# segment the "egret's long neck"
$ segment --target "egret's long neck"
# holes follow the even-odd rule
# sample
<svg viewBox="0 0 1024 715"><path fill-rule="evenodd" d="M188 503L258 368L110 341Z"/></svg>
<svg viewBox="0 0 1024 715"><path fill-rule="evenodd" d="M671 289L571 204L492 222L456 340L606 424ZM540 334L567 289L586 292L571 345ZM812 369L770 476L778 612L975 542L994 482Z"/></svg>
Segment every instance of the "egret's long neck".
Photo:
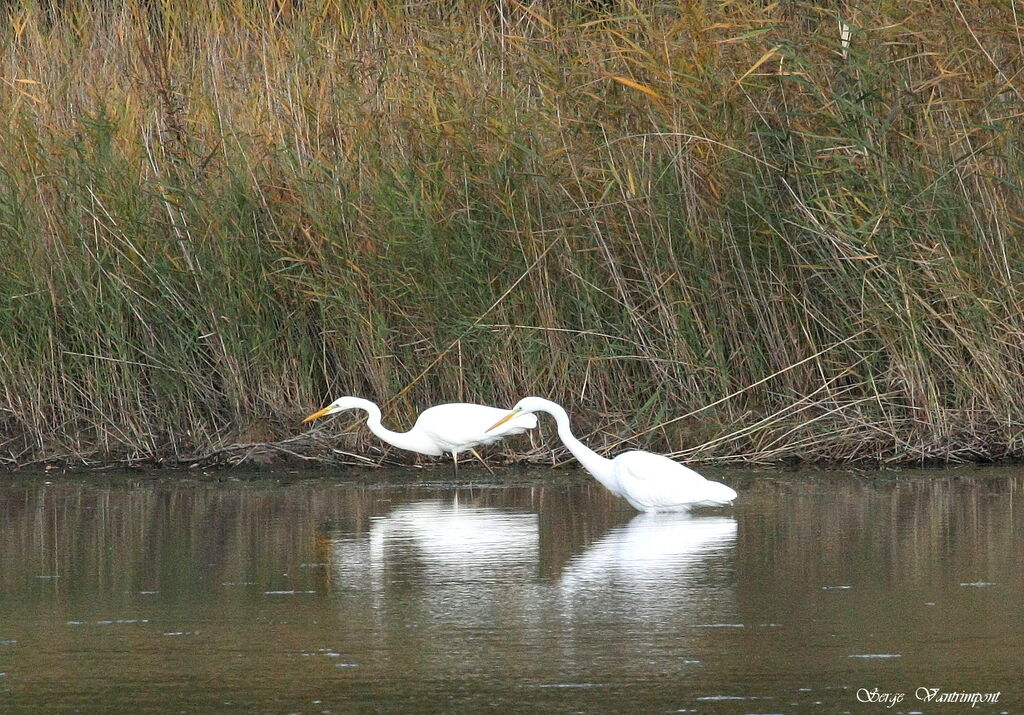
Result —
<svg viewBox="0 0 1024 715"><path fill-rule="evenodd" d="M398 448L425 454L438 454L436 447L424 441L424 437L413 429L407 432L396 432L385 428L382 424L382 414L380 408L374 403L368 400L359 399L355 407L364 410L367 414L367 427L380 439Z"/></svg>
<svg viewBox="0 0 1024 715"><path fill-rule="evenodd" d="M603 485L610 490L617 493L617 488L612 461L601 456L585 445L574 436L571 431L569 418L565 410L555 403L550 403L547 411L556 420L558 434L563 443L581 464L588 471Z"/></svg>

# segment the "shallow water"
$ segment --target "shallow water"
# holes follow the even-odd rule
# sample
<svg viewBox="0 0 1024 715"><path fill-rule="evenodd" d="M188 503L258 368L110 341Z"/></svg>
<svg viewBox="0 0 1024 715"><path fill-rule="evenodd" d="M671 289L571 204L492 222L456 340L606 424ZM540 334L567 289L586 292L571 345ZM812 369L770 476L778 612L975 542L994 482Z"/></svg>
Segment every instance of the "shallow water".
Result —
<svg viewBox="0 0 1024 715"><path fill-rule="evenodd" d="M5 478L0 483L0 711L258 711L263 713L456 710L792 713L797 712L1024 712L1024 609L1024 509L1019 506L1024 470L1007 468L881 473L718 472L717 476L742 493L735 507L690 515L639 515L582 475L545 470L464 476L454 485L443 470L287 475L90 476L86 478ZM1000 695L995 703L936 702L951 691ZM859 701L903 693L895 706Z"/></svg>

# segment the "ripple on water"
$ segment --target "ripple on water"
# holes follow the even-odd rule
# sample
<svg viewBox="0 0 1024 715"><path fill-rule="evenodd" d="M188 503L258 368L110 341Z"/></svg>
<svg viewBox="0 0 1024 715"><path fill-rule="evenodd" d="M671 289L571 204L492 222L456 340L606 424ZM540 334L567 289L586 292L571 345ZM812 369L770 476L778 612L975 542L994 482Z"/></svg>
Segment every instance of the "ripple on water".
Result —
<svg viewBox="0 0 1024 715"><path fill-rule="evenodd" d="M901 658L903 654L890 654L880 653L878 654L852 654L847 656L848 658L865 659L878 659Z"/></svg>
<svg viewBox="0 0 1024 715"><path fill-rule="evenodd" d="M317 592L314 590L272 590L268 591L263 591L264 595L293 595L310 594L314 594Z"/></svg>
<svg viewBox="0 0 1024 715"><path fill-rule="evenodd" d="M726 695L716 695L714 696L705 696L694 698L698 701L716 702L723 701L737 701L760 700L771 700L775 698L768 696L748 696Z"/></svg>
<svg viewBox="0 0 1024 715"><path fill-rule="evenodd" d="M297 654L302 657L306 657L319 656L331 658L340 658L341 654L331 649L323 648L313 651L301 651Z"/></svg>

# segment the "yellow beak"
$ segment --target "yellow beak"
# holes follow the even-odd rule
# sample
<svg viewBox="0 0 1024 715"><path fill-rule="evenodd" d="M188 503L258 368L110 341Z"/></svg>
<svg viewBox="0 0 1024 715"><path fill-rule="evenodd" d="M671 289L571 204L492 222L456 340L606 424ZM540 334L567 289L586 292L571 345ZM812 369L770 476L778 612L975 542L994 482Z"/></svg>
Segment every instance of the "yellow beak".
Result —
<svg viewBox="0 0 1024 715"><path fill-rule="evenodd" d="M521 411L521 409L517 408L511 411L501 419L493 425L486 430L485 429L485 433L491 431L512 419L518 415Z"/></svg>
<svg viewBox="0 0 1024 715"><path fill-rule="evenodd" d="M321 417L325 416L331 412L330 407L326 407L310 415L303 420L303 423L308 423Z"/></svg>

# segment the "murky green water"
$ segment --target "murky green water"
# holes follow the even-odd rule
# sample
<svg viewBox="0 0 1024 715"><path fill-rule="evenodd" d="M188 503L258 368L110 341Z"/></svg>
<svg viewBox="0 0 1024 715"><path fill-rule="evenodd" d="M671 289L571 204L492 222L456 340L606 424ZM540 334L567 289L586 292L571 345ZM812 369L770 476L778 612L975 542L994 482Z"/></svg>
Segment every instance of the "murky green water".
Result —
<svg viewBox="0 0 1024 715"><path fill-rule="evenodd" d="M792 712L965 712L971 705L935 701L950 691L1000 694L997 703L979 703L972 712L1024 712L1024 506L1020 501L1024 470L963 470L880 475L724 472L717 475L742 492L736 506L695 516L638 515L585 478L546 471L509 474L507 484L424 484L422 472L265 477L27 479L6 477L0 483L0 711L222 711L280 713L377 711ZM877 692L905 695L894 707L857 701Z"/></svg>

